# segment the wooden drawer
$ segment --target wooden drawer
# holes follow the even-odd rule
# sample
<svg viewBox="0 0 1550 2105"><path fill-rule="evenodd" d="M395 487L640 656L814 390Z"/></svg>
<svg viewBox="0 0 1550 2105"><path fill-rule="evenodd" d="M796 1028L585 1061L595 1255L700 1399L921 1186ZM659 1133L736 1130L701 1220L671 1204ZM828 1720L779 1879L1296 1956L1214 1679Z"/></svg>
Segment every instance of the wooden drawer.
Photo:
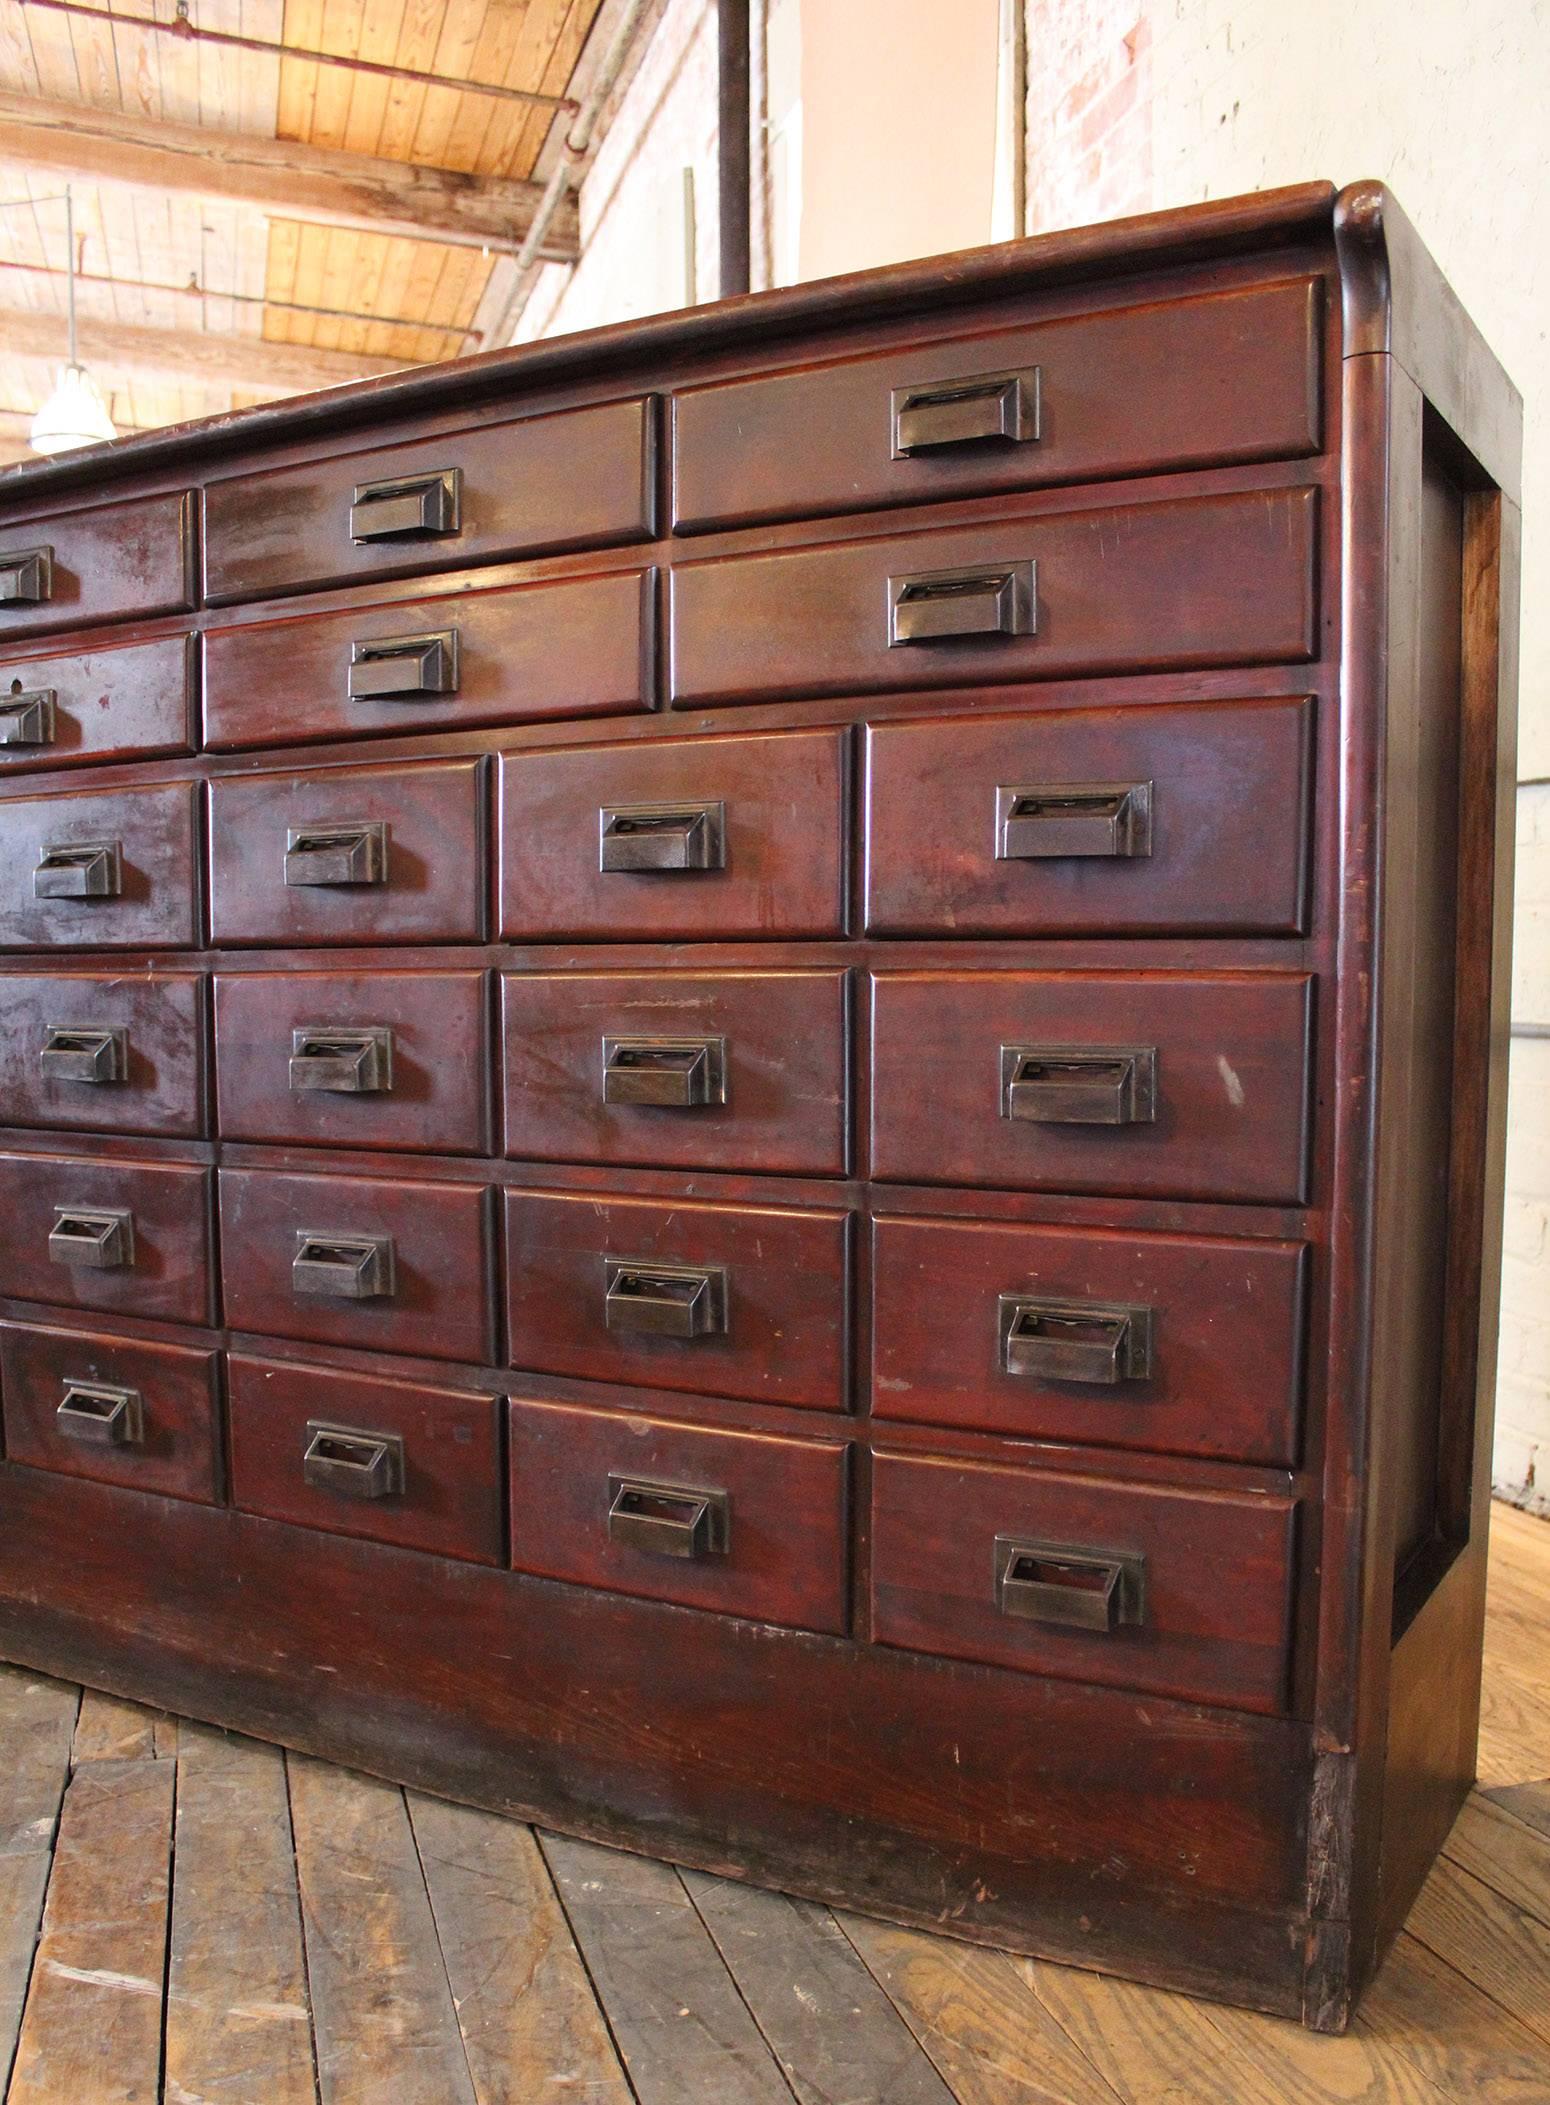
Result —
<svg viewBox="0 0 1550 2105"><path fill-rule="evenodd" d="M873 976L872 1174L902 1181L1296 1203L1306 1196L1311 980L1297 973L881 972Z"/></svg>
<svg viewBox="0 0 1550 2105"><path fill-rule="evenodd" d="M193 742L195 638L179 635L139 644L95 647L56 657L0 659L0 769L4 772L188 752Z"/></svg>
<svg viewBox="0 0 1550 2105"><path fill-rule="evenodd" d="M1296 1243L881 1217L873 1230L873 1417L1040 1439L1153 1450L1291 1467L1298 1462L1307 1252Z"/></svg>
<svg viewBox="0 0 1550 2105"><path fill-rule="evenodd" d="M205 996L202 976L190 973L137 971L130 973L0 973L0 1124L193 1137L205 1132L204 1089Z"/></svg>
<svg viewBox="0 0 1550 2105"><path fill-rule="evenodd" d="M485 1564L503 1563L503 1466L500 1442L500 1399L460 1391L232 1354L227 1361L233 1504L267 1518Z"/></svg>
<svg viewBox="0 0 1550 2105"><path fill-rule="evenodd" d="M866 750L866 925L873 934L1296 933L1306 925L1314 704L1304 699L1030 712L975 721L959 718L868 727Z"/></svg>
<svg viewBox="0 0 1550 2105"><path fill-rule="evenodd" d="M845 1407L851 1220L846 1213L690 1204L608 1195L506 1192L508 1348L513 1366L616 1383L835 1410Z"/></svg>
<svg viewBox="0 0 1550 2105"><path fill-rule="evenodd" d="M0 1155L0 1214L8 1228L0 1252L0 1294L19 1299L201 1324L210 1319L209 1210L208 1177L203 1168L43 1154Z"/></svg>
<svg viewBox="0 0 1550 2105"><path fill-rule="evenodd" d="M11 1462L210 1504L222 1495L214 1353L93 1332L0 1324L0 1387L3 1391L6 1453Z"/></svg>
<svg viewBox="0 0 1550 2105"><path fill-rule="evenodd" d="M548 718L620 714L650 706L654 571L631 571L287 618L206 631L204 670L205 741L213 749L285 745L414 731L465 729Z"/></svg>
<svg viewBox="0 0 1550 2105"><path fill-rule="evenodd" d="M0 640L132 616L146 617L184 610L194 604L192 498L174 493L0 525Z"/></svg>
<svg viewBox="0 0 1550 2105"><path fill-rule="evenodd" d="M510 1428L512 1565L537 1576L726 1613L765 1623L839 1634L846 1630L846 1450L841 1444L703 1428L538 1402L512 1401Z"/></svg>
<svg viewBox="0 0 1550 2105"><path fill-rule="evenodd" d="M0 947L150 948L193 945L198 941L195 827L197 784L174 782L120 789L11 799L0 802Z"/></svg>
<svg viewBox="0 0 1550 2105"><path fill-rule="evenodd" d="M649 537L653 529L652 402L638 398L548 415L481 424L463 431L216 481L205 488L205 589L211 602L261 599L272 594L487 562L506 556L612 544Z"/></svg>
<svg viewBox="0 0 1550 2105"><path fill-rule="evenodd" d="M210 796L211 928L216 944L369 944L473 941L485 932L485 869L481 762L462 760L414 765L324 769L302 774L265 774L212 781Z"/></svg>
<svg viewBox="0 0 1550 2105"><path fill-rule="evenodd" d="M1303 661L1315 654L1315 490L1296 487L1057 513L1032 509L978 524L679 563L670 575L670 698L680 706L1008 682L1070 674Z"/></svg>
<svg viewBox="0 0 1550 2105"><path fill-rule="evenodd" d="M873 1462L872 1541L873 1634L878 1643L1265 1713L1282 1712L1287 1695L1296 1506L1286 1498L1203 1492L879 1452Z"/></svg>
<svg viewBox="0 0 1550 2105"><path fill-rule="evenodd" d="M1066 316L683 390L672 399L674 522L679 531L922 503L1025 487L1310 453L1318 449L1320 285L1302 278L1159 304Z"/></svg>
<svg viewBox="0 0 1550 2105"><path fill-rule="evenodd" d="M484 1151L488 1148L486 978L480 972L371 972L226 973L215 979L215 1032L219 1130L224 1138L372 1149L399 1148L448 1153Z"/></svg>
<svg viewBox="0 0 1550 2105"><path fill-rule="evenodd" d="M846 1170L846 973L833 971L727 972L712 977L654 970L629 973L508 974L503 979L506 1154L517 1158L834 1175Z"/></svg>
<svg viewBox="0 0 1550 2105"><path fill-rule="evenodd" d="M502 930L510 940L819 937L844 933L847 733L829 730L740 737L638 740L625 744L508 754L501 761Z"/></svg>
<svg viewBox="0 0 1550 2105"><path fill-rule="evenodd" d="M219 1174L225 1319L233 1330L484 1364L494 1356L488 1190L479 1186L334 1175L227 1169Z"/></svg>

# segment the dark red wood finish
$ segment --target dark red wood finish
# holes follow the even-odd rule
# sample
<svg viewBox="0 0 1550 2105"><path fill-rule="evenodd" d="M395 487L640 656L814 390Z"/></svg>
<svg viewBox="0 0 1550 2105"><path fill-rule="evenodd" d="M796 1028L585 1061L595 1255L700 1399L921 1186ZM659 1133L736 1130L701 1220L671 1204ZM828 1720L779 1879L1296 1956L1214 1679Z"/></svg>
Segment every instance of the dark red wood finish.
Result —
<svg viewBox="0 0 1550 2105"><path fill-rule="evenodd" d="M20 695L43 693L50 697L48 740L42 744L0 744L0 773L186 753L193 743L196 678L195 638L184 633L133 644L104 643L58 657L0 657L0 707L15 703Z"/></svg>
<svg viewBox="0 0 1550 2105"><path fill-rule="evenodd" d="M210 1504L222 1496L222 1470L214 1352L88 1331L7 1323L0 1325L0 1395L3 1405L6 1456L12 1463ZM136 1403L132 1439L117 1443L83 1440L66 1432L59 1410L77 1384L133 1393Z"/></svg>
<svg viewBox="0 0 1550 2105"><path fill-rule="evenodd" d="M204 1056L206 996L201 974L159 969L154 971L25 973L0 970L0 1122L12 1126L193 1137L206 1132ZM60 1078L60 1032L76 1039L81 1032L123 1034L105 1056L89 1045L110 1071L108 1079Z"/></svg>
<svg viewBox="0 0 1550 2105"><path fill-rule="evenodd" d="M209 1321L211 1290L208 1172L189 1165L39 1153L0 1155L0 1217L7 1226L0 1252L0 1290L7 1298L196 1324ZM59 1262L49 1255L60 1212L127 1216L128 1233L120 1233L121 1261L109 1266Z"/></svg>
<svg viewBox="0 0 1550 2105"><path fill-rule="evenodd" d="M163 782L130 788L20 797L0 801L0 948L164 948L196 943L200 908L196 844L199 789L189 782ZM79 847L86 844L104 844L115 865L112 888L92 896L39 896L37 872L51 849Z"/></svg>
<svg viewBox="0 0 1550 2105"><path fill-rule="evenodd" d="M0 531L0 573L22 552L46 550L45 574L38 599L0 598L0 641L132 616L147 617L181 610L194 605L194 546L191 498L170 492L78 510L29 516L23 522L9 517Z"/></svg>

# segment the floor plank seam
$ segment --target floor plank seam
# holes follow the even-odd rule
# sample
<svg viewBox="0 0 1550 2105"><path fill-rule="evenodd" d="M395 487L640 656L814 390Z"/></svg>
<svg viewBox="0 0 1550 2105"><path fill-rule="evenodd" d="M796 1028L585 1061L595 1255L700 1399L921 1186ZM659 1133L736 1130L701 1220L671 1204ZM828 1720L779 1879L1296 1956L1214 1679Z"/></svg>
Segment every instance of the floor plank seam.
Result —
<svg viewBox="0 0 1550 2105"><path fill-rule="evenodd" d="M423 1852L408 1793L400 1788L398 1795L402 1803L421 1884L425 1892L427 1910L438 1959L446 1984L448 1999L456 2021L459 2046L467 2076L470 2096L477 2100L480 2094L468 2048L461 2010L448 1964L430 1881L426 1873Z"/></svg>
<svg viewBox="0 0 1550 2105"><path fill-rule="evenodd" d="M78 1687L65 1745L64 1771L47 1844L48 1873L34 1923L26 1974L18 2001L16 2030L10 2040L0 2092L7 2100L20 2049L27 2005L31 1996L57 1858L57 1849L66 1796L74 1775L73 1748L85 1691Z"/></svg>
<svg viewBox="0 0 1550 2105"><path fill-rule="evenodd" d="M173 1947L173 1913L176 1903L176 1868L179 1800L183 1771L175 1758L172 1762L172 1800L168 1831L166 1883L161 2000L161 2020L158 2038L157 2100L164 2100L166 2095L168 2063L168 2025Z"/></svg>
<svg viewBox="0 0 1550 2105"><path fill-rule="evenodd" d="M561 1883L556 1876L545 1846L547 1836L534 1825L530 1830L538 1847L540 1859L604 2027L625 2084L635 2105L643 2105L638 2087L630 2071L622 2043L617 2033L575 1922L566 1903Z"/></svg>
<svg viewBox="0 0 1550 2105"><path fill-rule="evenodd" d="M794 2105L803 2105L792 2075L765 2029L705 1916L701 1911L681 1866L674 1864L672 1870L691 1910L725 1971L735 1993L764 2045L777 2074L791 2096Z"/></svg>
<svg viewBox="0 0 1550 2105"><path fill-rule="evenodd" d="M301 1891L300 1868L291 1791L290 1753L281 1748L285 1808L292 1863L295 1868L301 1975L311 2052L313 2089L316 2105L323 2105L321 2069L316 2017L311 1984L310 1958L307 1939L306 1910Z"/></svg>

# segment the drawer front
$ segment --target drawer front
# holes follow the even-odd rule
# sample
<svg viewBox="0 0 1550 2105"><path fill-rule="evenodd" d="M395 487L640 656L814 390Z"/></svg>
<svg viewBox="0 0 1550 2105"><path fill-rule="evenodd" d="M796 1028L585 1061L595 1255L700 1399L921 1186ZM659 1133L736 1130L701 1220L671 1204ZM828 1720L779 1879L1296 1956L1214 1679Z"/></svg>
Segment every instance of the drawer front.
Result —
<svg viewBox="0 0 1550 2105"><path fill-rule="evenodd" d="M638 740L631 744L509 754L501 762L502 928L508 940L823 937L844 933L846 733L822 731L721 738Z"/></svg>
<svg viewBox="0 0 1550 2105"><path fill-rule="evenodd" d="M1314 703L1306 699L1061 711L868 727L866 752L866 924L873 934L1296 933L1306 925Z"/></svg>
<svg viewBox="0 0 1550 2105"><path fill-rule="evenodd" d="M216 1054L219 1130L224 1138L346 1147L476 1153L488 1148L486 978L479 972L379 972L221 973L215 981Z"/></svg>
<svg viewBox="0 0 1550 2105"><path fill-rule="evenodd" d="M655 972L514 974L503 977L506 1154L514 1158L837 1175L846 1169L846 975L842 972L731 972L709 977Z"/></svg>
<svg viewBox="0 0 1550 2105"><path fill-rule="evenodd" d="M1296 1505L1283 1498L1197 1492L878 1452L873 1465L872 1542L873 1633L879 1643L1270 1714L1284 1710L1287 1696Z"/></svg>
<svg viewBox="0 0 1550 2105"><path fill-rule="evenodd" d="M537 1576L730 1614L769 1624L840 1634L846 1629L846 1450L841 1444L702 1428L537 1402L512 1401L510 1431L512 1564Z"/></svg>
<svg viewBox="0 0 1550 2105"><path fill-rule="evenodd" d="M485 1564L503 1562L503 1476L499 1399L454 1390L233 1354L227 1360L233 1504L267 1518Z"/></svg>
<svg viewBox="0 0 1550 2105"><path fill-rule="evenodd" d="M187 609L194 603L191 498L176 492L0 526L0 640L130 616L148 617Z"/></svg>
<svg viewBox="0 0 1550 2105"><path fill-rule="evenodd" d="M205 636L204 707L206 743L215 749L285 745L426 730L456 730L550 718L619 714L649 706L654 572L632 571L209 630Z"/></svg>
<svg viewBox="0 0 1550 2105"><path fill-rule="evenodd" d="M180 782L0 801L0 945L21 948L96 948L193 946L198 940L195 834L197 784Z"/></svg>
<svg viewBox="0 0 1550 2105"><path fill-rule="evenodd" d="M670 585L671 699L681 705L938 688L1113 670L1146 671L1309 659L1315 650L1315 491L1301 487L1061 513L1025 512L987 523L678 564Z"/></svg>
<svg viewBox="0 0 1550 2105"><path fill-rule="evenodd" d="M341 1175L286 1174L263 1170L224 1170L219 1175L225 1319L234 1330L481 1364L493 1357L489 1193L483 1187Z"/></svg>
<svg viewBox="0 0 1550 2105"><path fill-rule="evenodd" d="M1065 317L685 390L672 401L674 512L678 531L923 503L1032 486L1312 453L1319 447L1319 283L1304 278L1161 304Z"/></svg>
<svg viewBox="0 0 1550 2105"><path fill-rule="evenodd" d="M205 1002L203 977L188 972L137 972L131 975L96 973L0 974L0 1124L195 1137L205 1132L203 1059Z"/></svg>
<svg viewBox="0 0 1550 2105"><path fill-rule="evenodd" d="M175 636L128 646L93 648L59 657L0 659L0 769L5 772L187 752L193 742L194 638Z"/></svg>
<svg viewBox="0 0 1550 2105"><path fill-rule="evenodd" d="M513 1366L616 1383L835 1410L845 1407L850 1222L842 1213L662 1202L624 1197L513 1191L506 1193L508 1343Z"/></svg>
<svg viewBox="0 0 1550 2105"><path fill-rule="evenodd" d="M91 1332L0 1324L0 1390L3 1394L6 1454L12 1462L208 1504L219 1500L221 1489L214 1353Z"/></svg>
<svg viewBox="0 0 1550 2105"><path fill-rule="evenodd" d="M134 1163L68 1156L11 1154L0 1156L0 1216L8 1225L0 1255L0 1294L19 1299L201 1324L211 1317L207 1172L192 1166Z"/></svg>
<svg viewBox="0 0 1550 2105"><path fill-rule="evenodd" d="M873 1417L1040 1439L1144 1449L1290 1467L1298 1462L1306 1260L1305 1247L1293 1243L880 1217L874 1229Z"/></svg>
<svg viewBox="0 0 1550 2105"><path fill-rule="evenodd" d="M510 556L647 539L652 531L652 404L636 399L503 423L214 482L205 492L206 590L211 601L253 600L297 590L454 567Z"/></svg>
<svg viewBox="0 0 1550 2105"><path fill-rule="evenodd" d="M1311 980L1292 974L877 973L873 980L872 1166L875 1177L889 1180L1287 1203L1301 1203L1306 1187Z"/></svg>
<svg viewBox="0 0 1550 2105"><path fill-rule="evenodd" d="M267 775L212 781L210 791L211 925L216 944L355 944L477 940L484 934L485 869L481 762L471 760L398 767L325 769L306 774Z"/></svg>

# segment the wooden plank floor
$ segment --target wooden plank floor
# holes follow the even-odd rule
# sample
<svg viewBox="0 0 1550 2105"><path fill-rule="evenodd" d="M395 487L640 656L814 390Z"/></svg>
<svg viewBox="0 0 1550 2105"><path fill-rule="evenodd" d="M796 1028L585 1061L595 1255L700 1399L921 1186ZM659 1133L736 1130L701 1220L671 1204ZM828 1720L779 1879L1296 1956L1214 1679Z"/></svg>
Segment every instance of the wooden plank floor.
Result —
<svg viewBox="0 0 1550 2105"><path fill-rule="evenodd" d="M14 1669L0 1667L0 2060L15 2105L593 2105L1143 2105L1548 2105L1550 2091L1550 1524L1495 1508L1480 1786L1350 2034L1317 2039L1294 2026L879 1924L544 1833Z"/></svg>

